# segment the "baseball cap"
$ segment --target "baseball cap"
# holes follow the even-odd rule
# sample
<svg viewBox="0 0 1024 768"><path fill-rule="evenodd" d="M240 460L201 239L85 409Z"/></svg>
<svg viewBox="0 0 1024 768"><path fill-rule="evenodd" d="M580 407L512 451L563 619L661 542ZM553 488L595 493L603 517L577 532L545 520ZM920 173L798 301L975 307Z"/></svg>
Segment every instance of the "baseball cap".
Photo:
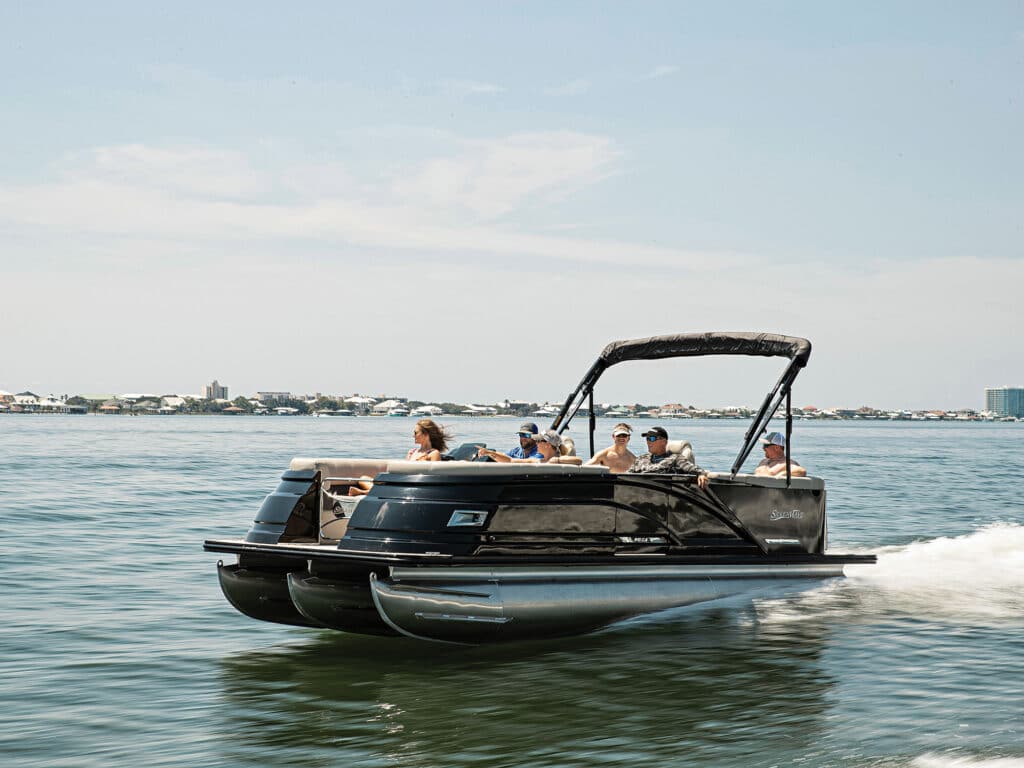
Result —
<svg viewBox="0 0 1024 768"><path fill-rule="evenodd" d="M659 438L663 438L667 439L668 437L667 431L661 427L654 427L649 430L642 433L642 437L654 436Z"/></svg>
<svg viewBox="0 0 1024 768"><path fill-rule="evenodd" d="M784 435L779 432L770 432L760 439L761 445L777 445L783 447L787 444Z"/></svg>
<svg viewBox="0 0 1024 768"><path fill-rule="evenodd" d="M538 434L538 427L535 423L531 422L525 422L519 426L518 432L529 432L533 434Z"/></svg>
<svg viewBox="0 0 1024 768"><path fill-rule="evenodd" d="M549 443L555 448L559 448L562 444L562 437L554 430L549 429L539 434L536 439L539 442L543 441Z"/></svg>

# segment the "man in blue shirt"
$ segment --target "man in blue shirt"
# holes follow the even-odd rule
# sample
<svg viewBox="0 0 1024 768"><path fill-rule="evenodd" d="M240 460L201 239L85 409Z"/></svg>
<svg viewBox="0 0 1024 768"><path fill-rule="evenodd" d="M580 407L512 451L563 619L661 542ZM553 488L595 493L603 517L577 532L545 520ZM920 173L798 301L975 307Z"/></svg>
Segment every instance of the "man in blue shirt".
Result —
<svg viewBox="0 0 1024 768"><path fill-rule="evenodd" d="M509 459L524 459L533 458L540 459L544 458L537 448L535 437L539 431L537 425L532 422L525 422L520 427L518 433L519 445L503 454L492 449L480 448L478 456L487 456L496 461L507 463Z"/></svg>

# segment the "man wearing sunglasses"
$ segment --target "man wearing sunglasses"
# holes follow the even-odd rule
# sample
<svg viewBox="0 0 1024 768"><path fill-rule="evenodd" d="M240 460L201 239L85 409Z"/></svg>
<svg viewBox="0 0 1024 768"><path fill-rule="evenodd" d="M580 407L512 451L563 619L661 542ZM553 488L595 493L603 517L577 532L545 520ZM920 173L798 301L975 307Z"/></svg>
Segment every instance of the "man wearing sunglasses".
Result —
<svg viewBox="0 0 1024 768"><path fill-rule="evenodd" d="M654 427L641 434L647 442L648 452L640 456L629 469L630 473L692 474L697 476L697 484L699 488L704 489L708 487L708 475L701 467L677 454L669 453L667 448L668 442L668 433L663 427Z"/></svg>
<svg viewBox="0 0 1024 768"><path fill-rule="evenodd" d="M539 430L536 424L531 422L527 422L520 425L518 433L519 445L504 454L494 450L481 447L478 451L478 456L487 456L496 461L506 462L510 459L545 459L537 447L536 436Z"/></svg>

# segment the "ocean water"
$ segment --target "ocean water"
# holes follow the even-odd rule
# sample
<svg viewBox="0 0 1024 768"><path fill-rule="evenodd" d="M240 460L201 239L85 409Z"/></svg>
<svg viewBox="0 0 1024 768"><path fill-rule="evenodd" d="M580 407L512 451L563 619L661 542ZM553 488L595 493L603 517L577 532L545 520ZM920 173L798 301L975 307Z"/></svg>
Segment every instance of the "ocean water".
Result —
<svg viewBox="0 0 1024 768"><path fill-rule="evenodd" d="M214 554L202 552L204 538L241 536L289 460L295 455L402 456L411 445L412 419L241 417L137 417L0 415L0 766L792 766L1021 767L1024 759L1024 424L796 423L795 457L828 482L830 550L878 553L878 565L849 568L847 578L820 583L797 593L768 593L638 618L582 638L470 649L258 623L235 612L219 593ZM671 435L692 440L698 464L727 470L741 441L743 421L669 422ZM511 447L518 419L445 419L462 441Z"/></svg>

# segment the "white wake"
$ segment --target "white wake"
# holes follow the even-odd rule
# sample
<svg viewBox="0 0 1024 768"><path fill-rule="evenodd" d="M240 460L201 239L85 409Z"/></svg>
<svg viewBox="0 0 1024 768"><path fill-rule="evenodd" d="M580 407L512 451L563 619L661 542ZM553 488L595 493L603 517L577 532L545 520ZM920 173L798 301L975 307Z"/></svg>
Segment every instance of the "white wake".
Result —
<svg viewBox="0 0 1024 768"><path fill-rule="evenodd" d="M983 758L977 757L933 754L929 753L915 758L911 764L912 768L1024 768L1024 758Z"/></svg>
<svg viewBox="0 0 1024 768"><path fill-rule="evenodd" d="M878 564L846 566L846 577L788 599L761 601L757 607L760 620L777 621L804 620L817 613L846 614L849 619L875 618L887 614L909 615L968 623L981 622L1024 621L1024 526L1008 523L995 523L958 537L944 537L876 550Z"/></svg>

